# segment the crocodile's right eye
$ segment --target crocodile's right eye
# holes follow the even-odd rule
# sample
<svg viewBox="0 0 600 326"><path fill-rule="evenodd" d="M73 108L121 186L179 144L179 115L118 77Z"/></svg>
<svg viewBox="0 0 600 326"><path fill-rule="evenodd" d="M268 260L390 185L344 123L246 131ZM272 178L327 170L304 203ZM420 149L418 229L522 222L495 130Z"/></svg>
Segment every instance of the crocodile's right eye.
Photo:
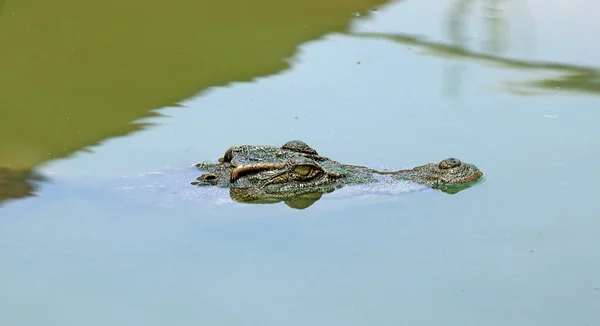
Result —
<svg viewBox="0 0 600 326"><path fill-rule="evenodd" d="M306 165L301 165L294 168L294 172L302 176L307 176L312 172L313 168L312 166Z"/></svg>
<svg viewBox="0 0 600 326"><path fill-rule="evenodd" d="M233 147L230 147L225 153L222 159L219 159L219 161L223 163L223 162L227 163L232 161L232 153Z"/></svg>

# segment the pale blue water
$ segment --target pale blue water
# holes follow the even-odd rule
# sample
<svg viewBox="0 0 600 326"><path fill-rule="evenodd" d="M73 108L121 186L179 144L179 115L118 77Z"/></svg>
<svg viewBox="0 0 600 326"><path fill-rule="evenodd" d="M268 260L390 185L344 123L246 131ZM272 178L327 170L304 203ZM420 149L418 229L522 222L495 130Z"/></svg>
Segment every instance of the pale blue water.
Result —
<svg viewBox="0 0 600 326"><path fill-rule="evenodd" d="M445 31L445 7L431 2L399 2L380 9L372 20L356 19L353 29L346 35L335 34L301 46L289 69L280 74L209 90L181 103L186 107L159 110L166 116L152 120L157 125L127 137L112 139L68 159L53 162L42 169L54 182L43 184L38 197L11 202L0 210L0 325L536 325L600 325L600 211L597 207L600 151L600 100L596 93L567 92L563 89L536 89L509 83L554 78L562 73L551 69L519 70L483 61L442 57L420 46L352 35L357 32L426 35L429 40L450 43ZM219 158L231 144L278 144L301 138L323 155L344 162L380 168L410 167L453 156L477 165L486 173L486 182L452 196L406 184L396 188L356 188L337 191L304 210L293 210L282 204L244 205L231 202L224 190L191 188L186 185L196 175L191 164ZM504 56L531 61L551 61L599 67L597 3L583 0L570 3L533 1L506 5L510 39ZM472 51L483 52L483 15L476 10L466 30Z"/></svg>

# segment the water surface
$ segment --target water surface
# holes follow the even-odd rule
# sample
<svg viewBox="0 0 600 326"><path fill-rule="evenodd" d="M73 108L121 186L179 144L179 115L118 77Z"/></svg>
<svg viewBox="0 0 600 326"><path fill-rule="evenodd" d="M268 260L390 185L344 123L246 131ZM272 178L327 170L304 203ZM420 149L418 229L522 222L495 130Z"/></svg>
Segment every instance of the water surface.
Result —
<svg viewBox="0 0 600 326"><path fill-rule="evenodd" d="M600 53L593 31L599 28L596 2L581 0L566 5L558 1L500 2L394 2L364 16L349 14L350 25L301 44L289 60L289 67L240 82L236 80L171 100L178 103L156 111L161 115L140 121L151 125L124 137L108 138L69 157L45 162L38 170L52 180L41 185L37 196L7 202L0 210L0 252L5 267L0 272L0 323L8 325L118 325L249 325L591 325L600 324L600 241L597 236L600 215L595 203L600 175L594 164L600 159L600 118L597 77ZM240 144L280 144L300 138L326 156L344 162L380 168L410 167L453 156L477 165L487 174L485 182L455 195L419 188L356 188L333 192L302 211L282 205L245 205L232 202L222 189L193 189L186 184L196 176L191 164L220 157L229 146ZM10 1L0 16L4 20Z"/></svg>

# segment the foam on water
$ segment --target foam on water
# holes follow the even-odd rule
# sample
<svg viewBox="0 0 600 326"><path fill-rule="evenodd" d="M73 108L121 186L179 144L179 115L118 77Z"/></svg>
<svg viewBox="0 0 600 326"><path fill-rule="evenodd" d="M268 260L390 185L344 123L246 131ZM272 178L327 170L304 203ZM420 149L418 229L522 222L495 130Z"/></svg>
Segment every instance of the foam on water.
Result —
<svg viewBox="0 0 600 326"><path fill-rule="evenodd" d="M193 166L185 167L170 167L163 170L148 172L140 174L111 177L71 177L52 173L52 182L41 186L41 193L50 198L93 198L97 200L102 199L107 203L132 204L140 204L146 206L169 209L196 209L200 205L205 208L212 206L216 209L225 206L244 207L230 198L229 189L210 186L194 186L189 184L204 172ZM390 175L375 175L379 182L375 182L366 184L345 186L330 193L324 194L319 201L319 207L324 205L332 207L361 205L370 205L398 200L408 193L426 191L431 188L409 181L402 181L394 180Z"/></svg>
<svg viewBox="0 0 600 326"><path fill-rule="evenodd" d="M394 180L390 175L376 175L379 182L373 183L354 185L344 187L324 196L322 200L348 203L357 204L370 204L393 201L398 199L398 197L408 193L432 190L428 187L411 181L402 181Z"/></svg>
<svg viewBox="0 0 600 326"><path fill-rule="evenodd" d="M176 207L187 204L203 204L226 205L236 203L230 198L228 189L207 186L201 187L189 185L201 172L193 166L188 168L180 168L167 171L151 172L134 176L123 177L113 180L104 182L117 196L140 202L152 204L167 208ZM346 186L331 193L323 195L320 201L346 202L350 199L366 204L394 200L397 196L412 192L423 191L431 188L409 181L398 181L387 175L377 175L378 182L358 185Z"/></svg>
<svg viewBox="0 0 600 326"><path fill-rule="evenodd" d="M201 187L193 186L189 183L193 181L201 174L197 168L193 167L188 167L162 171L150 172L133 176L125 176L110 180L106 180L96 184L103 189L106 189L118 197L137 202L152 204L166 208L176 207L186 203L199 204L212 204L219 205L232 204L233 200L230 198L228 189L206 186L208 187Z"/></svg>

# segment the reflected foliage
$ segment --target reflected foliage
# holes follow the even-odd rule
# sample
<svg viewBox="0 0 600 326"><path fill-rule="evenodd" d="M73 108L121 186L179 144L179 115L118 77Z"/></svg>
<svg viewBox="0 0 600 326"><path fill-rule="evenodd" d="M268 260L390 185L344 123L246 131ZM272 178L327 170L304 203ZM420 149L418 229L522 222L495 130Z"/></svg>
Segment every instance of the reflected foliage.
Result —
<svg viewBox="0 0 600 326"><path fill-rule="evenodd" d="M600 91L600 73L597 69L593 71L577 72L556 77L539 80L521 84L521 86L548 89L564 89L598 94Z"/></svg>
<svg viewBox="0 0 600 326"><path fill-rule="evenodd" d="M154 109L171 106L204 90L236 81L248 81L260 76L271 75L286 69L289 65L284 59L293 56L298 45L333 31L345 31L354 13L369 15L370 8L387 2L383 0L316 0L294 1L258 0L254 1L130 0L82 1L78 0L34 1L0 1L4 6L0 19L0 164L26 170L53 159L62 158L111 137L122 136L145 127L137 120L155 115Z"/></svg>
<svg viewBox="0 0 600 326"><path fill-rule="evenodd" d="M48 179L35 171L29 170L21 170L4 167L0 167L0 207L9 200L23 198L33 196L35 195L40 182L48 181Z"/></svg>
<svg viewBox="0 0 600 326"><path fill-rule="evenodd" d="M272 204L282 202L290 208L301 210L309 207L322 198L323 195L333 192L336 188L332 187L331 188L315 189L315 192L303 193L298 195L288 196L282 196L282 198L272 197L257 196L254 191L247 189L230 188L230 197L237 202L247 204ZM473 186L483 181L483 178L477 182L453 186L443 186L443 185L432 187L432 189L439 190L447 194L452 195L456 194Z"/></svg>
<svg viewBox="0 0 600 326"><path fill-rule="evenodd" d="M478 3L482 3L485 20L485 38L484 49L491 53L500 54L506 50L507 29L504 5L506 5L506 1L498 0L488 0L484 1L468 0L457 0L450 8L447 15L447 29L450 40L452 44L465 48L467 45L465 34L465 23L474 10L474 6Z"/></svg>
<svg viewBox="0 0 600 326"><path fill-rule="evenodd" d="M600 69L595 67L548 61L523 60L503 56L508 46L508 8L509 1L501 0L455 0L449 8L446 14L446 28L449 42L430 41L424 37L417 35L400 33L396 34L370 33L352 33L358 37L384 39L412 46L420 47L432 54L440 57L466 60L514 69L543 71L547 76L523 82L508 82L508 90L518 94L532 94L531 89L551 90L553 95L558 90L584 93L596 95L600 93ZM470 49L467 39L465 27L468 21L474 17L482 17L474 14L477 9L476 5L481 5L480 9L484 18L484 37L483 51L475 51ZM457 62L453 62L446 68L445 81L445 92L454 97L458 94L461 82L461 76L466 68ZM521 37L527 36L533 28L528 28L519 32ZM528 17L528 12L522 0L520 10Z"/></svg>
<svg viewBox="0 0 600 326"><path fill-rule="evenodd" d="M409 34L400 34L366 33L358 32L351 35L363 38L383 39L392 41L407 45L416 46L426 49L433 55L449 58L454 58L480 62L508 68L523 70L536 70L559 73L559 76L554 76L523 83L514 83L514 85L518 85L530 87L538 87L555 90L557 88L579 92L584 92L596 94L600 94L600 69L595 67L548 61L522 60L504 57L496 55L472 51L460 46L451 44L446 44L442 42L430 41L421 36Z"/></svg>

